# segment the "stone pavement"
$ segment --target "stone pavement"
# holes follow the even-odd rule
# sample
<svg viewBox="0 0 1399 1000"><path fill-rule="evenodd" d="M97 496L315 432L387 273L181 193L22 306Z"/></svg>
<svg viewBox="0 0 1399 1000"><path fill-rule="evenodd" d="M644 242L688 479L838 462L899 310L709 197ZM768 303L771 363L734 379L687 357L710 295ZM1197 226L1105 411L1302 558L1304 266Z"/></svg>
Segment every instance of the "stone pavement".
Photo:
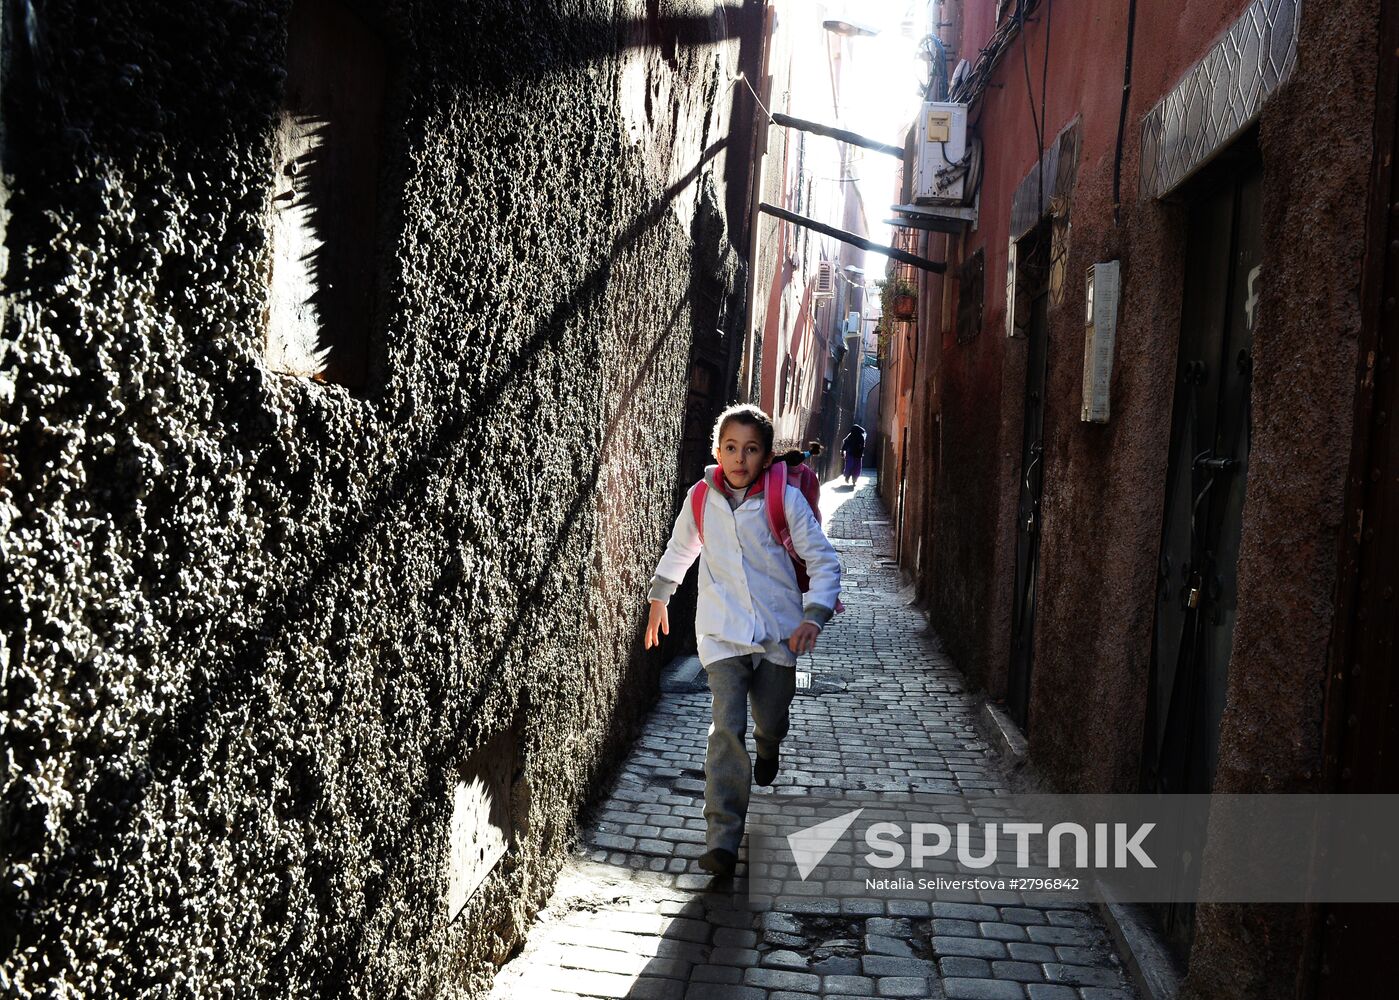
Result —
<svg viewBox="0 0 1399 1000"><path fill-rule="evenodd" d="M1028 903L1016 892L949 893L885 899L879 894L836 900L815 895L753 896L699 870L695 860L704 851L703 766L709 703L702 672L695 679L671 673L658 704L608 798L593 813L524 949L498 973L490 1000L591 997L644 1000L801 1000L818 997L903 997L966 1000L1125 1000L1135 997L1094 911L1086 903ZM754 789L753 811L845 791L953 793L1004 788L999 762L973 723L974 703L899 582L888 515L867 474L853 491L828 484L822 503L830 536L843 557L845 610L824 631L815 654L802 657L794 713L774 786ZM746 838L737 875L746 876Z"/></svg>

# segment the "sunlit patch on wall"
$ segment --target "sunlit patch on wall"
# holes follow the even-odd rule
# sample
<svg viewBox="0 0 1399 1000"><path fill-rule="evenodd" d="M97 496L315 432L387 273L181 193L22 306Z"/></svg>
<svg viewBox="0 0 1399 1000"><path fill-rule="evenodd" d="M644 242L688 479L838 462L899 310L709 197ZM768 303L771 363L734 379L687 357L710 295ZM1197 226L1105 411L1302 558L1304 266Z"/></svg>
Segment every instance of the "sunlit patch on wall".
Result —
<svg viewBox="0 0 1399 1000"><path fill-rule="evenodd" d="M264 361L269 368L282 373L353 386L364 384L375 295L377 194L387 59L381 41L356 14L333 0L295 0L289 23L285 90L274 143L269 227L272 247Z"/></svg>
<svg viewBox="0 0 1399 1000"><path fill-rule="evenodd" d="M518 753L518 735L513 731L506 731L490 741L463 763L453 790L447 861L447 890L448 920L454 919L505 854L512 840L511 802L512 784Z"/></svg>

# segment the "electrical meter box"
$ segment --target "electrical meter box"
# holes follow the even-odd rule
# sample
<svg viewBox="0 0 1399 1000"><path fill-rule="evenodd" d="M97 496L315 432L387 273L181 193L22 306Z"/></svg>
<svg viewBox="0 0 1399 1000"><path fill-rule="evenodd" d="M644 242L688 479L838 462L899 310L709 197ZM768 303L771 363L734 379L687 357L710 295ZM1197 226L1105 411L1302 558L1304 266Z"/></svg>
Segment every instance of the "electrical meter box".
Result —
<svg viewBox="0 0 1399 1000"><path fill-rule="evenodd" d="M1087 271L1086 286L1086 317L1081 418L1082 422L1107 423L1109 419L1110 390L1120 290L1120 261L1091 264Z"/></svg>
<svg viewBox="0 0 1399 1000"><path fill-rule="evenodd" d="M861 313L858 311L849 311L847 317L843 331L843 339L847 341L859 338L861 331Z"/></svg>
<svg viewBox="0 0 1399 1000"><path fill-rule="evenodd" d="M967 106L963 103L927 102L922 105L921 117L916 132L916 157L913 167L912 193L914 204L935 205L961 205L965 204L967 174Z"/></svg>

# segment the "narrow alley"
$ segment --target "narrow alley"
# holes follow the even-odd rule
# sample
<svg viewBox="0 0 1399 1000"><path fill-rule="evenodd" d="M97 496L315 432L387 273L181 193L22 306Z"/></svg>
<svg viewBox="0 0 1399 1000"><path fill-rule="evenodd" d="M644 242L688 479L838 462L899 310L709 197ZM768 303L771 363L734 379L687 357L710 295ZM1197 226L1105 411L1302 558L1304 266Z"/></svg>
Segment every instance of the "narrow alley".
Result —
<svg viewBox="0 0 1399 1000"><path fill-rule="evenodd" d="M1370 1000L1399 982L1399 421L1399 0L0 0L0 998L7 1000L787 1000L852 997L946 1000Z"/></svg>
<svg viewBox="0 0 1399 1000"><path fill-rule="evenodd" d="M523 950L498 974L491 1000L592 997L640 1000L794 1000L816 997L894 997L978 1000L1124 1000L1133 996L1100 921L1086 904L1027 907L1017 893L928 892L870 893L867 898L837 900L818 895L769 898L745 892L746 854L732 883L706 874L695 863L704 850L703 769L709 698L697 657L674 662L662 680L662 696L611 791L593 812ZM822 489L823 516L843 562L846 607L827 628L815 653L802 658L781 772L771 789L755 789L755 810L763 796L799 798L845 790L954 793L1003 788L1003 766L974 723L975 702L931 634L892 562L892 524L868 473L853 491L832 481Z"/></svg>

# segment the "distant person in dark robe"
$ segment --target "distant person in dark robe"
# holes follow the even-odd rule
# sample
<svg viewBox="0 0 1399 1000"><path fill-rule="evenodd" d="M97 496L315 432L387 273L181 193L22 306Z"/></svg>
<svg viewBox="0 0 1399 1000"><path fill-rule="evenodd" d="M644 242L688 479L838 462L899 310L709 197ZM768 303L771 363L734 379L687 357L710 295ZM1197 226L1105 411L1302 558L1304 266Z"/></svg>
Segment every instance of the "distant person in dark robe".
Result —
<svg viewBox="0 0 1399 1000"><path fill-rule="evenodd" d="M843 473L843 477L848 484L854 484L858 479L862 470L862 462L865 440L865 431L859 424L852 424L849 431L842 444L842 451L845 457Z"/></svg>

